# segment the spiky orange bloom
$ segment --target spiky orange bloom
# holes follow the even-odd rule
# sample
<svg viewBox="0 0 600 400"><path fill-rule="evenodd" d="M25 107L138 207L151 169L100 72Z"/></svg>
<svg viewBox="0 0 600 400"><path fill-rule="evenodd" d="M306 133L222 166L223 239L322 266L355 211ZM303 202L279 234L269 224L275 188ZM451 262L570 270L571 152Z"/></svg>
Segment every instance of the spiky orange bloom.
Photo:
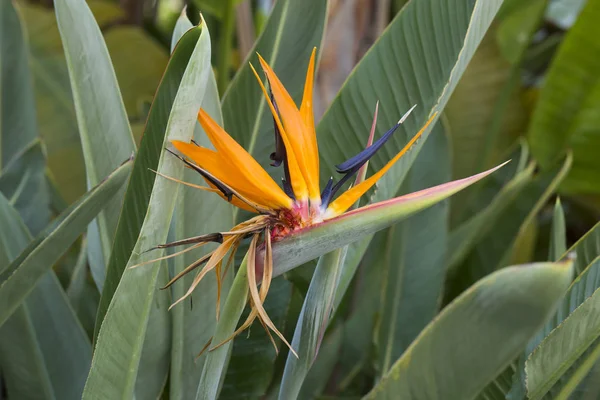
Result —
<svg viewBox="0 0 600 400"><path fill-rule="evenodd" d="M337 192L349 178L365 167L368 160L391 136L408 115L412 109L393 127L378 140L356 156L336 167L343 176L334 186L332 178L322 192L319 185L319 157L312 107L315 49L312 53L307 72L302 102L299 108L268 64L259 55L259 60L269 83L270 93L266 88L255 69L251 66L273 115L277 146L276 152L271 155L275 166L283 164L286 177L281 188L259 164L202 109L198 112L198 120L216 150L212 150L195 144L178 141L171 142L182 161L202 175L209 187L198 186L182 183L216 193L239 208L253 212L259 215L234 227L231 231L201 236L159 246L159 248L191 244L195 244L177 255L211 241L221 242L217 249L186 268L171 281L168 286L185 274L206 263L197 275L187 293L173 305L188 297L203 277L211 270L217 270L219 287L223 260L229 252L234 253L243 238L252 237L247 260L248 277L252 310L248 318L232 337L246 328L257 318L267 328L272 330L289 346L282 334L275 327L262 306L268 292L273 270L270 242L279 240L292 231L335 217L345 212L383 176L417 140L435 118L435 113L404 148L380 170L367 179L357 181L353 187L336 197ZM262 284L258 291L255 268L256 249L262 235L265 245ZM231 253L228 264L234 259Z"/></svg>

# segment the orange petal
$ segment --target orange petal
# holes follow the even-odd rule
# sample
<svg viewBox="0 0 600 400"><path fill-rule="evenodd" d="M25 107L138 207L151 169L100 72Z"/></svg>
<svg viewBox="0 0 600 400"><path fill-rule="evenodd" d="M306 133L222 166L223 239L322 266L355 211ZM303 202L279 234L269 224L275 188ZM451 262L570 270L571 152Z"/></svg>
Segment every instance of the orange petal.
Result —
<svg viewBox="0 0 600 400"><path fill-rule="evenodd" d="M287 151L287 164L290 174L291 184L296 198L300 200L305 200L308 196L308 191L306 182L299 165L298 161L294 152L289 150L293 148L286 133L284 128L265 87L254 67L250 63L250 66L263 92L278 127L283 141Z"/></svg>
<svg viewBox="0 0 600 400"><path fill-rule="evenodd" d="M308 189L311 199L320 199L318 160L318 153L314 128L311 129L306 126L304 117L283 85L272 70L259 54L259 61L268 78L271 88L274 97L285 129L281 136L286 136L291 147L285 146L288 152L293 152L297 160ZM312 80L313 68L309 65L307 80ZM315 60L312 57L311 63Z"/></svg>
<svg viewBox="0 0 600 400"><path fill-rule="evenodd" d="M316 174L316 181L319 182L319 155L315 127L314 123L313 102L314 71L315 63L316 47L314 47L309 62L305 83L302 101L300 108L300 112L304 121L306 131L305 138L312 150L312 157L310 161Z"/></svg>
<svg viewBox="0 0 600 400"><path fill-rule="evenodd" d="M225 184L238 192L247 199L257 204L263 208L278 208L277 205L270 202L261 193L257 193L256 185L246 179L245 175L236 170L227 160L223 160L218 153L212 150L198 146L194 144L178 141L171 141L174 147L201 168L205 169ZM218 191L221 196L224 197L220 191ZM237 202L233 202L237 207Z"/></svg>
<svg viewBox="0 0 600 400"><path fill-rule="evenodd" d="M365 193L403 156L419 138L435 118L437 114L437 111L429 119L416 135L409 141L401 151L380 170L372 176L361 183L346 191L330 204L327 210L325 218L331 218L341 214L349 208Z"/></svg>

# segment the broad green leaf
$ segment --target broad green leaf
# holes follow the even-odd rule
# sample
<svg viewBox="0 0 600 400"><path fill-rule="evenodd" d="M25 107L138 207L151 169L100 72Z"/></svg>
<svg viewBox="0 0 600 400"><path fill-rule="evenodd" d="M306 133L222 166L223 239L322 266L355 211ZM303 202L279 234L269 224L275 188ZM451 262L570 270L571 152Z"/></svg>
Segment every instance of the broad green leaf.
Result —
<svg viewBox="0 0 600 400"><path fill-rule="evenodd" d="M9 266L0 276L0 327L33 289L39 280L72 244L82 232L87 224L106 206L108 201L113 198L126 181L131 170L131 162L127 162L120 167L103 181L62 214L33 241Z"/></svg>
<svg viewBox="0 0 600 400"><path fill-rule="evenodd" d="M145 122L146 116L141 107L141 102L146 101L150 103L160 83L161 78L168 62L169 54L157 41L146 32L138 27L121 25L105 30L104 37L111 58L122 95L125 108L130 119L138 120L142 123ZM138 144L141 137L134 135L136 141Z"/></svg>
<svg viewBox="0 0 600 400"><path fill-rule="evenodd" d="M19 211L28 227L36 235L48 223L50 216L48 191L44 175L45 161L39 144L35 102L31 74L28 62L29 51L21 21L13 5L12 0L7 0L0 5L0 79L2 83L2 89L0 97L0 190Z"/></svg>
<svg viewBox="0 0 600 400"><path fill-rule="evenodd" d="M482 179L505 164L470 177L436 186L400 197L366 206L345 213L340 216L295 232L273 245L274 269L274 276L278 275L330 251L359 240L363 236L370 235L395 223L442 200ZM257 256L257 264L263 257Z"/></svg>
<svg viewBox="0 0 600 400"><path fill-rule="evenodd" d="M39 122L39 129L45 145L48 162L48 167L62 197L69 205L85 193L85 169L67 69L59 33L54 12L44 7L27 4L19 1L19 9L23 14L30 44L30 64L34 82L36 100L37 118Z"/></svg>
<svg viewBox="0 0 600 400"><path fill-rule="evenodd" d="M96 321L96 337L118 284L138 238L143 222L148 210L148 205L156 175L150 170L157 170L164 143L168 121L180 83L200 34L200 28L195 28L179 45L170 60L150 110L141 143L135 158L132 176L128 184L121 212L124 218L120 218L115 235L115 241L107 268L107 274Z"/></svg>
<svg viewBox="0 0 600 400"><path fill-rule="evenodd" d="M336 175L334 165L355 155L364 148L372 118L373 106L379 101L378 133L382 134L394 124L403 113L417 103L417 108L382 149L370 160L371 170L378 170L401 149L433 113L442 111L501 4L501 0L485 1L457 0L422 0L409 2L398 14L348 78L337 97L323 117L318 127L319 148L321 155L322 181ZM381 180L378 187L378 198L383 200L394 196L398 191L404 177L428 136L430 127L423 137Z"/></svg>
<svg viewBox="0 0 600 400"><path fill-rule="evenodd" d="M527 394L530 399L541 399L550 389L584 353L588 347L592 346L600 336L600 290L597 290L578 307L554 330L545 338L526 361L525 367ZM594 364L600 357L600 352L594 350L592 358L586 362L585 372L589 371Z"/></svg>
<svg viewBox="0 0 600 400"><path fill-rule="evenodd" d="M49 167L60 193L69 205L85 192L85 169L66 63L54 11L42 5L19 2L18 7L23 14L30 42L31 52L30 63L34 79L39 130L44 140ZM120 86L129 118L133 121L132 129L139 125L139 120L146 117L141 111L140 102L153 96L167 61L167 53L154 39L140 28L123 27L120 22L124 17L123 9L116 3L99 0L89 0L87 2L98 24L102 28ZM125 36L132 39L131 41L118 41ZM134 135L139 140L139 134Z"/></svg>
<svg viewBox="0 0 600 400"><path fill-rule="evenodd" d="M338 217L299 231L273 245L274 265L274 276L280 275L297 266L358 240L363 236L370 235L399 221L411 214L434 204L444 199L495 171L499 167L465 179L448 183L387 201L366 206L346 213ZM246 280L246 264L245 259L237 273L222 311L222 316L217 324L213 338L213 343L220 343L231 336L243 311L248 292ZM221 381L224 374L231 343L227 343L211 352L207 355L196 399L213 399L217 397ZM259 254L256 261L259 268L263 257Z"/></svg>
<svg viewBox="0 0 600 400"><path fill-rule="evenodd" d="M561 205L560 198L557 197L554 208L551 231L551 240L549 248L549 254L548 261L558 261L562 255L566 252L566 235L565 216Z"/></svg>
<svg viewBox="0 0 600 400"><path fill-rule="evenodd" d="M1 119L0 124L0 172L32 142L37 139L37 125L35 117L35 107L31 76L28 61L28 47L23 32L20 19L13 5L13 0L1 2L0 8L0 76L2 80L2 90L0 100Z"/></svg>
<svg viewBox="0 0 600 400"><path fill-rule="evenodd" d="M175 400L194 399L203 366L205 357L195 358L212 335L216 324L216 279L214 274L209 274L199 284L197 288L191 296L191 300L174 308L170 312L173 320L169 388L169 398ZM177 200L174 225L175 240L213 232L228 231L233 225L233 208L218 196L185 186L179 189L181 193ZM210 72L203 100L202 107L221 125L222 120L219 97L214 75ZM200 249L194 250L174 258L174 273L177 273L213 248L209 244ZM173 48L185 32L193 27L184 12L177 22L172 41ZM172 300L182 297L194 278L192 274L188 274L172 286ZM200 125L196 122L194 136L195 141L205 147L213 148ZM200 185L205 184L197 172L187 169L183 173L184 181ZM232 271L222 280L223 290L222 295L225 299L233 279Z"/></svg>
<svg viewBox="0 0 600 400"><path fill-rule="evenodd" d="M452 140L453 162L453 177L463 177L477 172L494 160L498 161L505 151L524 130L526 121L526 113L517 89L520 75L511 71L511 65L503 58L495 38L498 31L498 23L495 23L490 29L483 39L452 95L444 111L448 120L449 130Z"/></svg>
<svg viewBox="0 0 600 400"><path fill-rule="evenodd" d="M58 0L55 5L57 21L64 49L71 85L86 169L86 180L88 188L96 185L113 170L134 153L136 148L112 63L101 32L90 9L84 0ZM106 275L106 262L110 254L124 193L124 188L107 206L88 229L89 260L96 283L101 291Z"/></svg>
<svg viewBox="0 0 600 400"><path fill-rule="evenodd" d="M565 253L563 257L570 253L575 253L574 271L579 274L560 303L556 312L552 317L528 344L526 349L520 358L517 373L514 378L511 393L513 399L524 398L525 394L525 361L544 339L553 331L575 310L600 287L600 223L598 223Z"/></svg>
<svg viewBox="0 0 600 400"><path fill-rule="evenodd" d="M383 268L381 315L375 340L378 351L376 362L379 376L385 374L393 363L401 356L408 346L437 313L441 298L446 269L446 262L448 227L448 200L437 204L389 228L384 252L384 261L380 266L372 265L367 268ZM442 128L435 129L414 163L405 180L402 191L408 193L451 180L451 168L448 141Z"/></svg>
<svg viewBox="0 0 600 400"><path fill-rule="evenodd" d="M313 48L321 46L328 4L327 0L308 0L302 1L284 0L276 2L266 25L254 47L249 53L223 96L222 107L225 130L234 138L270 173L283 174L280 170L269 166L270 162L269 156L274 148L273 120L271 113L258 84L249 66L249 61L260 70L256 53L260 54L271 66L293 98L297 101L302 97L307 66Z"/></svg>
<svg viewBox="0 0 600 400"><path fill-rule="evenodd" d="M12 205L18 210L24 221L32 233L37 234L47 225L50 219L50 207L49 190L45 175L45 159L42 144L38 138L28 144L6 167L0 174L0 190L9 200Z"/></svg>
<svg viewBox="0 0 600 400"><path fill-rule="evenodd" d="M169 79L164 79L161 88L170 93L157 96L152 108L147 126L158 132L144 136L140 151L141 155L134 171L135 176L130 181L126 196L126 202L123 213L133 213L127 222L135 230L139 229L139 236L131 251L131 242L127 243L126 268L122 270L125 265L119 265L114 278L120 281L104 317L98 334L92 366L83 394L83 399L129 398L133 396L136 379L146 379L146 376L137 377L145 337L150 324L149 319L152 307L161 307L160 301L154 301L160 274L162 282L161 262L132 269L131 267L160 256L165 252L143 253L148 249L165 242L171 218L176 203L178 184L166 179L155 179L153 186L145 181L154 178L152 172L147 170L149 162L156 162L156 155L159 154L157 172L178 179L182 177L184 166L180 161L161 150L171 140L189 141L192 137L198 110L202 102L210 70L210 38L208 29L204 26L189 31L181 40L170 61L167 73ZM134 185L140 186L147 193L130 193ZM182 76L177 73L170 76L169 71L181 70L185 66ZM146 195L151 186L150 200L138 195ZM158 349L157 353L164 351L170 352L168 347ZM164 135L159 129L165 127ZM177 90L173 100L172 93ZM120 235L120 225L117 230ZM140 226L138 221L143 220Z"/></svg>
<svg viewBox="0 0 600 400"><path fill-rule="evenodd" d="M596 1L588 1L576 22L567 34L546 76L544 86L541 90L528 132L528 137L533 154L543 168L549 168L558 157L569 149L573 151L573 167L561 188L568 192L584 192L599 193L600 189L597 183L600 178L600 163L595 150L600 146L600 132L598 128L600 121L600 115L596 112L600 104L600 80L597 72L600 68L600 45L595 41L589 39L600 36L600 26L597 22L600 17L600 3Z"/></svg>
<svg viewBox="0 0 600 400"><path fill-rule="evenodd" d="M68 300L53 271L48 271L42 277L26 299L0 329L0 363L3 367L9 396L18 399L54 398L59 399L79 399L81 395L91 360L91 345L75 314L69 305ZM1 194L0 196L0 241L0 262L7 263L14 260L32 239L22 220Z"/></svg>
<svg viewBox="0 0 600 400"><path fill-rule="evenodd" d="M473 398L509 364L551 313L568 286L572 275L572 261L557 263L540 263L506 268L491 275L478 282L454 301L420 334L387 374L366 397L370 399L389 399L436 398L441 394L448 398L464 399Z"/></svg>
<svg viewBox="0 0 600 400"><path fill-rule="evenodd" d="M416 103L417 107L411 116L398 130L382 150L372 158L369 165L372 170L378 170L405 145L432 112L440 112L444 107L502 2L501 0L487 1L463 1L459 7L456 1L442 0L423 0L410 2L402 9L348 78L337 97L322 119L317 129L323 181L330 176L336 176L334 165L356 154L364 148L372 117L372 111L376 101L380 102L378 126L380 135L396 122L399 116ZM428 135L427 131L424 136L380 181L371 201L386 200L396 195L407 172ZM336 302L340 300L370 240L367 236L355 245L349 247L347 257Z"/></svg>

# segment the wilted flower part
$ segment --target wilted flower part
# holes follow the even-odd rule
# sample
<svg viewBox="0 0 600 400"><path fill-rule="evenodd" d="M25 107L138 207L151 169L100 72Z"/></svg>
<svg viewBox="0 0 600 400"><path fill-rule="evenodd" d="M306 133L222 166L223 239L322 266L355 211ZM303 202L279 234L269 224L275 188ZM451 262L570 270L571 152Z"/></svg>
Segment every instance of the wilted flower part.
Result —
<svg viewBox="0 0 600 400"><path fill-rule="evenodd" d="M175 256L210 242L221 243L217 249L188 266L170 281L167 287L184 275L203 265L185 295L176 301L173 306L188 297L208 272L216 270L219 298L221 277L231 265L235 251L243 239L251 237L251 241L247 256L247 273L250 296L251 314L229 340L246 328L257 318L267 330L271 330L290 346L269 318L263 307L273 273L272 242L282 239L294 231L340 215L357 202L414 144L436 117L435 113L401 151L380 170L368 178L363 179L366 163L388 140L410 114L414 106L389 130L372 144L376 113L368 146L360 153L335 167L342 176L336 183L332 177L324 189L320 191L319 157L312 106L315 53L315 48L311 56L306 77L302 102L299 108L265 60L258 56L269 86L268 90L251 64L251 66L273 115L276 139L276 150L270 155L274 166L284 165L285 177L281 188L253 157L232 138L202 108L198 114L198 120L216 150L212 150L195 144L172 140L173 147L182 155L174 154L203 177L209 187L194 185L177 180L183 184L216 193L235 206L258 215L234 227L229 231L195 237L159 246L161 248L192 244L189 248L161 259ZM264 246L264 256L260 290L258 289L255 265L258 246ZM361 170L361 175L352 187L336 197L343 185ZM229 252L229 260L223 269L223 262ZM217 319L219 303L217 298Z"/></svg>

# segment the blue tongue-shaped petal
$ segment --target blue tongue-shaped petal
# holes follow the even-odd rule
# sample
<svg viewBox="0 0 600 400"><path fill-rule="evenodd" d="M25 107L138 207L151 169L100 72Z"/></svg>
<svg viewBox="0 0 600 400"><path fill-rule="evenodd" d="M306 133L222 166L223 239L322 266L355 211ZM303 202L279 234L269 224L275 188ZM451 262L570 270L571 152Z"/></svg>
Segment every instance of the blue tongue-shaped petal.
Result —
<svg viewBox="0 0 600 400"><path fill-rule="evenodd" d="M396 130L406 119L414 109L416 106L415 104L411 109L407 111L397 123L372 145L366 148L358 154L352 157L343 163L336 165L336 169L338 173L348 173L352 171L356 172L363 165L385 144Z"/></svg>
<svg viewBox="0 0 600 400"><path fill-rule="evenodd" d="M395 131L406 119L414 109L417 106L415 105L403 115L398 122L379 139L374 143L366 148L357 155L342 163L336 166L337 172L345 175L333 186L333 178L330 179L321 195L321 208L326 209L330 202L338 191L351 177L355 175L366 162L383 146Z"/></svg>

